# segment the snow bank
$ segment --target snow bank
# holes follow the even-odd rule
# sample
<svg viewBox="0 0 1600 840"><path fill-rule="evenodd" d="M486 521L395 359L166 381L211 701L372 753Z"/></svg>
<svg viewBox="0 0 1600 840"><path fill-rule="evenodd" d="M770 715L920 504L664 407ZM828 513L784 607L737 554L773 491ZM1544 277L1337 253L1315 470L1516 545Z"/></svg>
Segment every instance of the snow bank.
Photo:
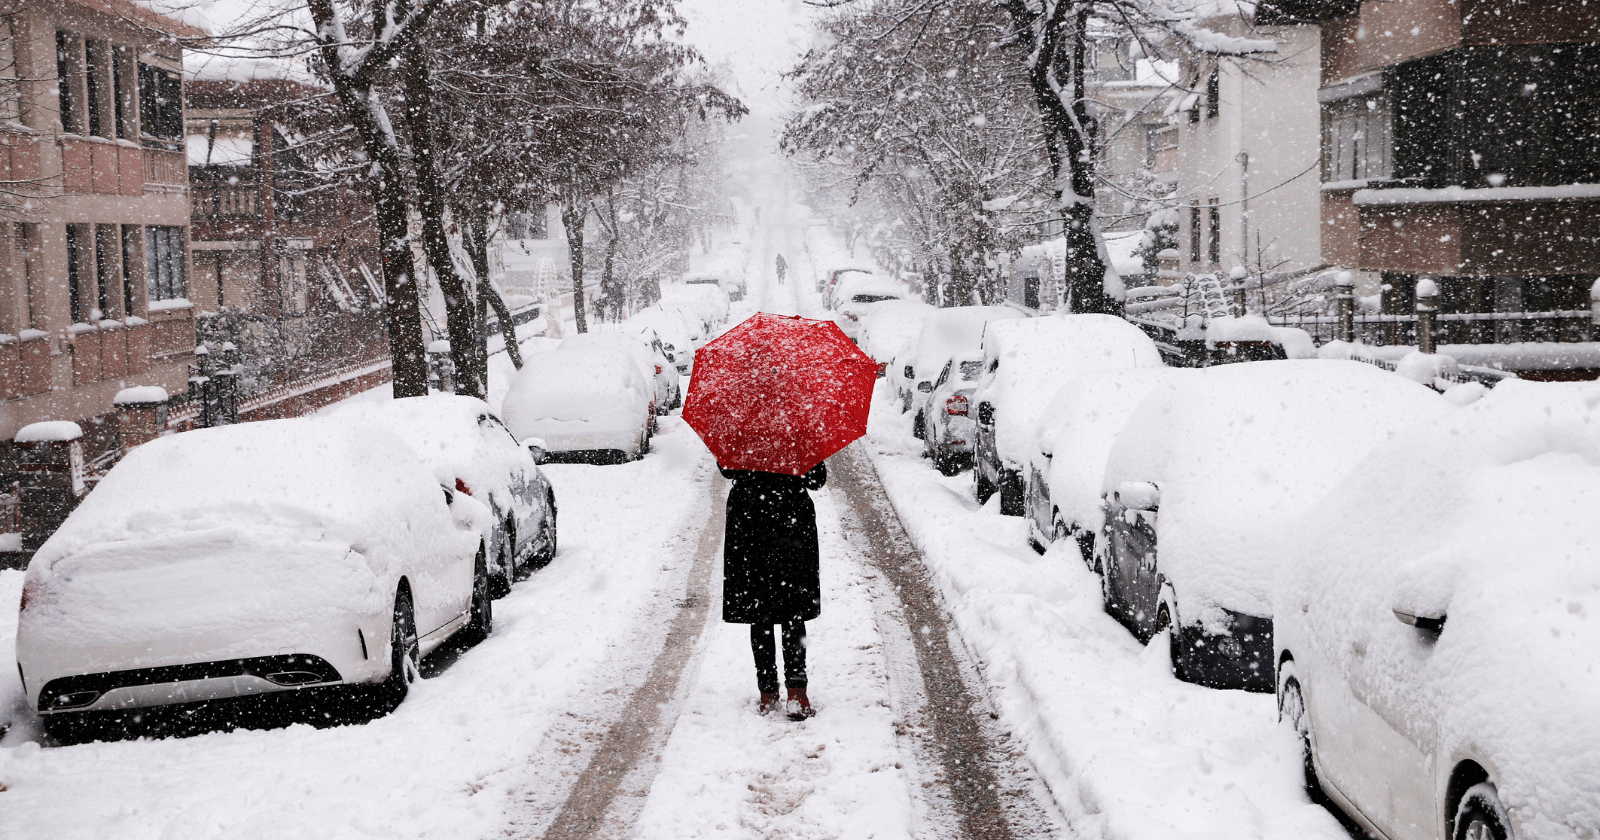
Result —
<svg viewBox="0 0 1600 840"><path fill-rule="evenodd" d="M1077 376L1098 371L1163 367L1163 362L1152 340L1129 322L1110 315L1063 315L994 323L983 337L985 376L973 399L974 404L988 402L995 407L995 445L1003 462L1019 467L1037 447L1038 422L1057 391Z"/></svg>
<svg viewBox="0 0 1600 840"><path fill-rule="evenodd" d="M1408 724L1435 737L1440 766L1459 755L1475 756L1492 769L1503 802L1516 816L1520 837L1581 837L1600 822L1600 717L1600 564L1600 534L1593 525L1600 498L1600 385L1507 382L1470 406L1404 432L1376 448L1326 499L1285 531L1276 547L1284 559L1277 606L1290 637L1310 647L1323 666L1352 679L1351 642L1365 643L1362 684L1381 704L1405 704ZM1434 644L1419 644L1419 630L1396 621L1393 608L1436 609L1448 617Z"/></svg>
<svg viewBox="0 0 1600 840"><path fill-rule="evenodd" d="M1051 456L1045 472L1051 504L1059 510L1061 521L1070 528L1098 533L1103 522L1101 488L1106 462L1118 434L1148 393L1169 377L1190 373L1173 369L1143 368L1091 374L1072 380L1060 390L1043 413L1039 434L1042 450Z"/></svg>
<svg viewBox="0 0 1600 840"><path fill-rule="evenodd" d="M1161 568L1192 616L1212 606L1268 617L1274 556L1259 549L1256 536L1269 522L1302 513L1349 471L1370 449L1403 427L1440 416L1452 407L1430 389L1366 364L1313 360L1241 363L1214 367L1193 375L1169 377L1136 409L1109 454L1101 488L1103 494L1128 481L1152 481L1162 489L1157 529Z"/></svg>

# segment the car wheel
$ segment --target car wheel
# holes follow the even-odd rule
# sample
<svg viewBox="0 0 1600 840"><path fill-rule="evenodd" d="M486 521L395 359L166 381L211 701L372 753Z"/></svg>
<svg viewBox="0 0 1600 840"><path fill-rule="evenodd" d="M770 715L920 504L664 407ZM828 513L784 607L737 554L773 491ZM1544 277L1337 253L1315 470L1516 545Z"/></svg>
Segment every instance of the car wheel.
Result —
<svg viewBox="0 0 1600 840"><path fill-rule="evenodd" d="M509 594L516 579L516 537L513 523L507 521L505 529L505 537L497 553L498 559L499 573L490 578L490 593L493 598L500 599Z"/></svg>
<svg viewBox="0 0 1600 840"><path fill-rule="evenodd" d="M386 710L391 710L399 705L409 692L409 687L420 675L420 652L411 594L407 589L401 589L396 596L390 641L391 663L391 674L380 687L380 699Z"/></svg>
<svg viewBox="0 0 1600 840"><path fill-rule="evenodd" d="M948 477L953 477L961 472L961 463L958 455L951 453L945 453L941 450L935 449L933 455L934 464L941 474Z"/></svg>
<svg viewBox="0 0 1600 840"><path fill-rule="evenodd" d="M1288 675L1282 682L1279 700L1279 720L1281 724L1288 725L1297 738L1300 746L1303 772L1303 782L1305 789L1314 802L1322 804L1324 796L1316 773L1310 738L1310 726L1302 689L1297 677L1293 674L1291 661L1285 663L1284 668Z"/></svg>
<svg viewBox="0 0 1600 840"><path fill-rule="evenodd" d="M480 643L489 637L492 632L493 622L493 599L490 592L490 579L487 568L486 549L481 545L475 563L468 623L461 632L463 642L470 646Z"/></svg>
<svg viewBox="0 0 1600 840"><path fill-rule="evenodd" d="M1491 783L1485 782L1470 787L1463 796L1457 809L1454 822L1453 840L1510 840L1511 836L1504 809L1499 800L1496 788Z"/></svg>
<svg viewBox="0 0 1600 840"><path fill-rule="evenodd" d="M555 558L557 550L557 510L553 493L547 499L547 514L541 526L541 549L532 559L531 567L542 568Z"/></svg>
<svg viewBox="0 0 1600 840"><path fill-rule="evenodd" d="M994 485L988 481L981 468L974 468L974 474L975 478L974 485L975 500L981 505L986 504L994 494L995 490Z"/></svg>
<svg viewBox="0 0 1600 840"><path fill-rule="evenodd" d="M1024 499L1025 493L1021 476L1018 471L1004 470L1000 473L999 484L999 490L1001 498L1001 514L1008 516L1024 516Z"/></svg>
<svg viewBox="0 0 1600 840"><path fill-rule="evenodd" d="M64 712L42 715L42 723L47 734L59 746L70 746L88 742L94 740L94 732L87 714L80 712Z"/></svg>
<svg viewBox="0 0 1600 840"><path fill-rule="evenodd" d="M925 439L926 433L926 427L923 412L919 411L914 418L913 423L913 436L919 439Z"/></svg>

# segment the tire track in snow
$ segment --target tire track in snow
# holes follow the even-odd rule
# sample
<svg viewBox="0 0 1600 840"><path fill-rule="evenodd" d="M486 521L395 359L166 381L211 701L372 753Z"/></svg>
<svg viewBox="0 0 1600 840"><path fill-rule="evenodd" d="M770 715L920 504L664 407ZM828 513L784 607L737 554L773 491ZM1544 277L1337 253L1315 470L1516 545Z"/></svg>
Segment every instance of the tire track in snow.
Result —
<svg viewBox="0 0 1600 840"><path fill-rule="evenodd" d="M841 513L847 535L893 589L874 599L880 611L879 628L891 665L891 683L897 711L903 718L902 731L920 762L932 771L936 788L924 804L936 824L943 812L957 824L956 836L978 840L1006 840L1057 835L1062 822L1032 768L993 723L997 716L987 708L987 697L971 692L968 685L983 685L953 628L947 621L937 595L872 466L857 443L830 458L830 484L844 504Z"/></svg>
<svg viewBox="0 0 1600 840"><path fill-rule="evenodd" d="M666 741L681 698L680 686L692 684L699 642L712 612L702 593L707 592L724 531L726 480L713 474L709 515L701 531L677 599L664 598L639 623L641 637L661 637L660 627L666 626L664 646L648 664L632 657L616 667L611 684L621 687L637 686L624 703L620 688L607 689L598 714L570 717L568 724L551 731L529 761L554 758L553 765L535 775L568 775L588 757L565 797L552 803L550 786L536 781L525 800L532 817L507 829L505 836L566 840L595 837L629 823L648 793L661 747Z"/></svg>

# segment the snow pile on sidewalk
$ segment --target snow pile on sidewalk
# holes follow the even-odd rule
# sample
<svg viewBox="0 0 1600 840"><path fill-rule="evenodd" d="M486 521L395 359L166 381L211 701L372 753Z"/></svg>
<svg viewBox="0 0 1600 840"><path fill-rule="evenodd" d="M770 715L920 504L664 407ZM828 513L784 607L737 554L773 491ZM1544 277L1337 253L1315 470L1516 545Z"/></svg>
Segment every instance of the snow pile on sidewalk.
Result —
<svg viewBox="0 0 1600 840"><path fill-rule="evenodd" d="M1345 840L1348 836L1327 811L1310 803L1302 788L1297 743L1278 723L1271 696L1204 689L1172 678L1164 637L1145 649L1102 610L1098 579L1088 570L1071 541L1062 541L1042 558L1029 549L1022 519L994 516L994 506L979 510L971 500L970 476L942 479L921 460L907 420L881 392L869 428L869 446L885 487L912 539L916 542L970 651L980 661L1004 722L1023 745L1079 837L1136 840L1277 838Z"/></svg>

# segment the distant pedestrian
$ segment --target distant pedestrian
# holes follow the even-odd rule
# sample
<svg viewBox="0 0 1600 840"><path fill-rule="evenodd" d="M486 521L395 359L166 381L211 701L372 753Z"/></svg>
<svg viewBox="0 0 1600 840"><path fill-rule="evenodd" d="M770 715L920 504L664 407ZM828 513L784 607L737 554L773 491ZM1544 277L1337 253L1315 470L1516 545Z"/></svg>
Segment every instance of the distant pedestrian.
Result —
<svg viewBox="0 0 1600 840"><path fill-rule="evenodd" d="M825 464L820 463L801 476L759 471L718 468L734 483L728 497L724 551L723 621L749 625L758 686L760 714L766 714L779 707L778 678L773 626L781 625L787 717L799 721L815 715L807 694L805 622L820 615L819 547L814 505L807 491L822 489L827 479Z"/></svg>
<svg viewBox="0 0 1600 840"><path fill-rule="evenodd" d="M787 268L785 258L779 253L776 258L776 275L779 284L785 284L786 268Z"/></svg>

